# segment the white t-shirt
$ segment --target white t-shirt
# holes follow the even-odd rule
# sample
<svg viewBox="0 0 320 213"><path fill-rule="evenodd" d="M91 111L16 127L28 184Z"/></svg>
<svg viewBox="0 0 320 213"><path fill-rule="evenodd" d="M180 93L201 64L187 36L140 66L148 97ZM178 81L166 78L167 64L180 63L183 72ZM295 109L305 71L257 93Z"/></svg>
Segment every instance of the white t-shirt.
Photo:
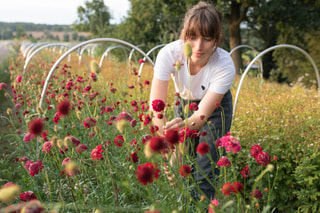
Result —
<svg viewBox="0 0 320 213"><path fill-rule="evenodd" d="M183 52L184 52L184 43L181 39L168 44L159 51L154 68L154 77L160 80L166 81L170 80L170 75L174 81L175 89L182 98L192 100L201 100L207 90L220 94L224 94L232 87L232 83L235 76L235 68L231 57L229 53L223 49L219 48L212 54L207 64L195 75L190 75L187 66L187 59ZM175 63L179 60L182 66L179 72L175 69ZM191 81L191 89L190 86L190 79Z"/></svg>

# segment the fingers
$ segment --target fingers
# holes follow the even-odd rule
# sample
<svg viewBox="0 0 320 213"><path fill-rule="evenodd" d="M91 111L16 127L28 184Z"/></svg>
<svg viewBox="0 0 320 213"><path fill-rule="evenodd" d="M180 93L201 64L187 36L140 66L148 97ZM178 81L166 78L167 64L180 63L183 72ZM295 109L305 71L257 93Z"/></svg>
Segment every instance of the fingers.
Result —
<svg viewBox="0 0 320 213"><path fill-rule="evenodd" d="M166 125L164 127L165 130L176 129L176 128L180 128L184 126L184 120L183 122L182 118L176 118L168 122L166 122Z"/></svg>

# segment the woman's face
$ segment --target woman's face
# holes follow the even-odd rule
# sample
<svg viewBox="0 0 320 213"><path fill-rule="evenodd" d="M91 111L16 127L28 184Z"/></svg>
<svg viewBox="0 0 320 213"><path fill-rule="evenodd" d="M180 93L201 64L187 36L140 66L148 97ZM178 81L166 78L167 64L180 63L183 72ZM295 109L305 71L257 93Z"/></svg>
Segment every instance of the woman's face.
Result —
<svg viewBox="0 0 320 213"><path fill-rule="evenodd" d="M212 37L204 37L199 34L195 35L197 36L192 36L187 39L187 42L190 43L192 49L191 62L192 63L195 65L197 65L204 66L208 61L213 52L213 50L215 43Z"/></svg>

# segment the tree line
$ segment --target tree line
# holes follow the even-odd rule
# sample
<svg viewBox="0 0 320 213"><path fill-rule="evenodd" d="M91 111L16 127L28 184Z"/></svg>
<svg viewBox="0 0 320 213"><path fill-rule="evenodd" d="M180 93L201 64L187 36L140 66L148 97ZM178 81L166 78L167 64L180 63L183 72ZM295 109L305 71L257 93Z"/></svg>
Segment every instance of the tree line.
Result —
<svg viewBox="0 0 320 213"><path fill-rule="evenodd" d="M229 51L241 44L249 45L260 51L278 44L290 44L298 46L309 53L319 67L320 63L320 45L317 41L320 36L320 0L206 0L211 3L222 13L224 20L223 40L219 46ZM77 8L78 17L72 26L62 25L43 25L28 23L7 24L0 21L0 34L3 39L8 31L15 32L15 36L22 36L27 31L60 31L69 32L73 30L80 32L90 32L91 36L85 39L104 37L118 38L139 46L146 51L157 45L170 42L179 38L185 12L200 0L129 0L131 6L126 17L119 24L111 24L112 15L103 0L88 0ZM315 85L316 77L312 66L305 56L291 49L279 49L262 56L263 72L263 78L280 82L295 83L301 80L306 86ZM238 73L242 73L246 65L254 56L251 50L243 48L234 52L232 56ZM50 32L46 39L56 39L50 37ZM67 34L64 40L68 41ZM69 40L73 40L74 35Z"/></svg>
<svg viewBox="0 0 320 213"><path fill-rule="evenodd" d="M207 2L211 3L223 14L224 20L224 41L221 45L225 50L230 50L241 44L246 44L251 46L260 51L278 44L290 44L298 46L308 52L316 60L316 64L320 66L320 46L317 41L320 35L320 0L208 0ZM110 24L111 15L108 7L105 5L103 0L88 0L83 5L78 7L78 17L74 24L74 28L79 31L86 31L91 32L92 37L115 37L149 49L159 44L170 42L179 38L185 12L200 0L130 0L131 6L127 16L120 24L114 25ZM280 49L267 54L262 58L263 64L263 74L264 78L274 80L281 82L294 83L298 80L303 81L307 85L314 85L316 77L310 62L302 55L297 52L290 49ZM243 53L250 57L250 52L240 49L232 54L238 74L244 69L243 58Z"/></svg>

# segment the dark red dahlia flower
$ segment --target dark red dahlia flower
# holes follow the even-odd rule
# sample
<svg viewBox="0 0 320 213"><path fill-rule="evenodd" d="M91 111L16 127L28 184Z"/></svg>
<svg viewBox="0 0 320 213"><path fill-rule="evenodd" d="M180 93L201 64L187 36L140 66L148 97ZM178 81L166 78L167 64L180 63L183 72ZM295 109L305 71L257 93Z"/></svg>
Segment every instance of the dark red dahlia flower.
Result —
<svg viewBox="0 0 320 213"><path fill-rule="evenodd" d="M208 144L204 142L203 142L199 144L198 145L196 151L201 155L203 155L209 152L210 148Z"/></svg>
<svg viewBox="0 0 320 213"><path fill-rule="evenodd" d="M156 99L152 101L152 107L154 111L159 112L163 111L165 107L165 104L163 100L159 99Z"/></svg>
<svg viewBox="0 0 320 213"><path fill-rule="evenodd" d="M32 135L36 135L36 136L40 135L44 128L44 123L43 119L39 118L37 118L32 120L28 123L28 127L29 131Z"/></svg>

